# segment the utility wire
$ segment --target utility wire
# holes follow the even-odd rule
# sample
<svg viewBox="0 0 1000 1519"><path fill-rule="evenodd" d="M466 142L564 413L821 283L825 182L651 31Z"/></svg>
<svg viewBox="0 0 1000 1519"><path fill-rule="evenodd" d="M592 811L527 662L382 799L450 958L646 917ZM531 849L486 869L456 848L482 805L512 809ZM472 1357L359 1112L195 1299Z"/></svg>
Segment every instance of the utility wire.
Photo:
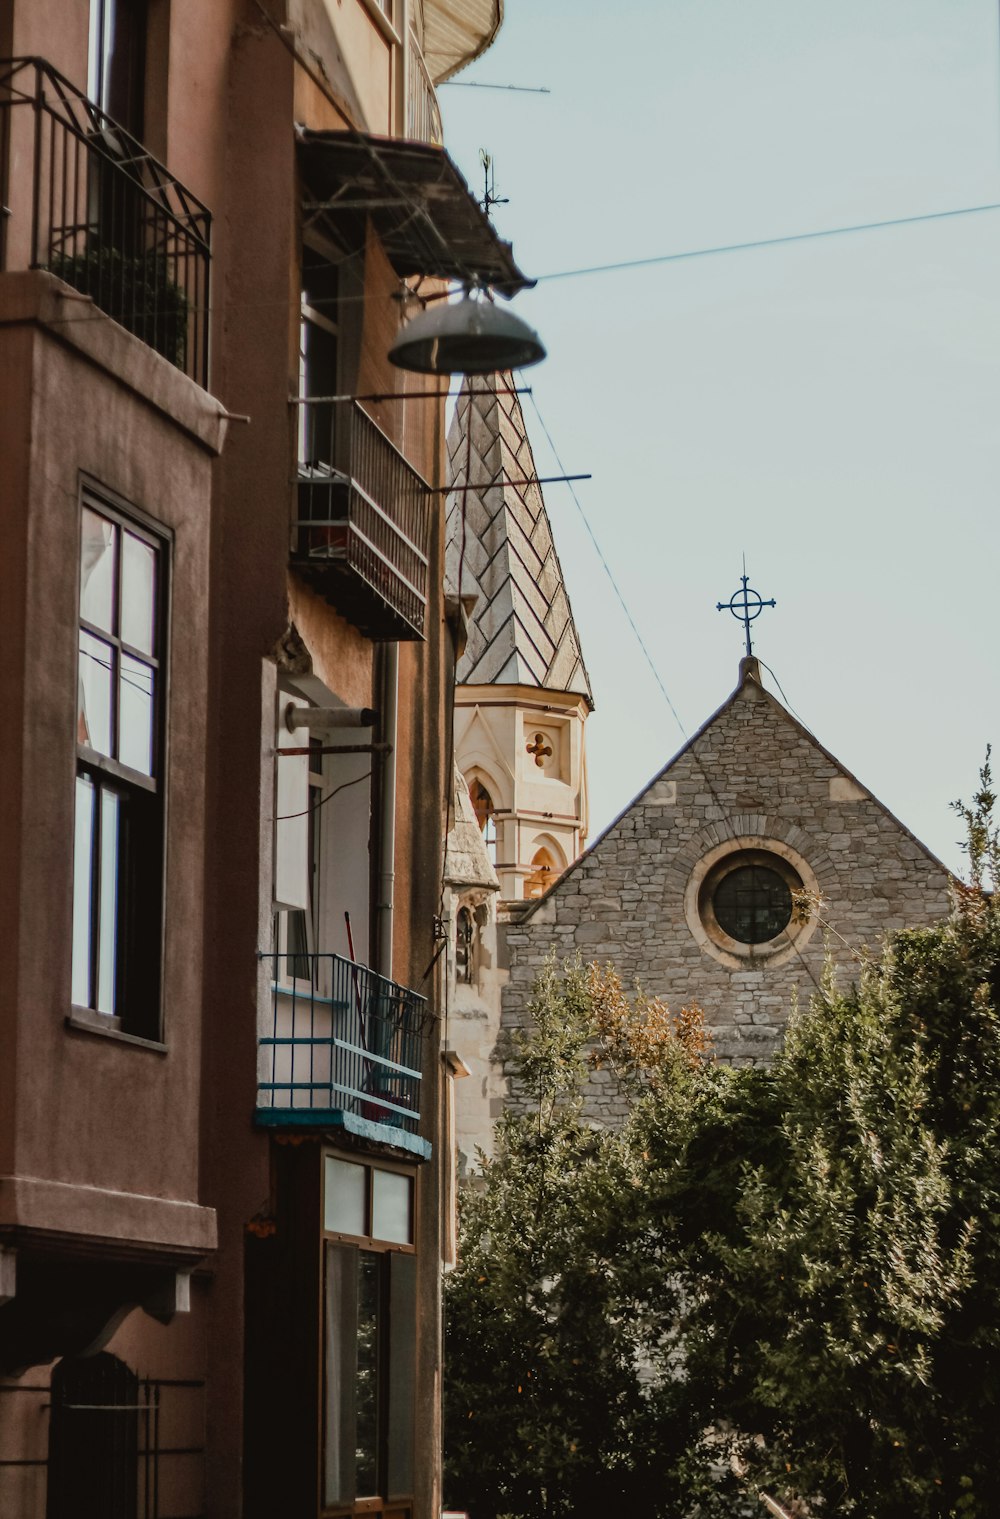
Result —
<svg viewBox="0 0 1000 1519"><path fill-rule="evenodd" d="M680 251L630 260L544 273L536 277L535 284L592 275L622 272L708 257L817 240L973 215L1000 210L1000 201L940 211L754 240ZM296 308L299 302L292 300L263 302L234 301L206 307L193 305L190 309L196 314L213 314L219 310L237 309L243 313L280 307ZM318 307L326 304L345 305L373 300L370 293L363 292L331 298L321 297L313 303ZM103 318L103 312L96 306L79 317L65 316L51 319L53 326ZM398 301L401 292L390 292L385 298ZM76 298L85 301L92 299L81 292ZM407 286L406 294L415 295Z"/></svg>
<svg viewBox="0 0 1000 1519"><path fill-rule="evenodd" d="M319 801L308 806L304 810L291 814L277 816L274 821L281 821L299 818L315 813L324 805L345 789L371 778L371 771L336 786L332 791L321 797Z"/></svg>
<svg viewBox="0 0 1000 1519"><path fill-rule="evenodd" d="M628 270L699 258L822 239L977 214L1000 209L1000 201L915 215L759 239L682 251L594 266L552 272L535 277L537 282Z"/></svg>

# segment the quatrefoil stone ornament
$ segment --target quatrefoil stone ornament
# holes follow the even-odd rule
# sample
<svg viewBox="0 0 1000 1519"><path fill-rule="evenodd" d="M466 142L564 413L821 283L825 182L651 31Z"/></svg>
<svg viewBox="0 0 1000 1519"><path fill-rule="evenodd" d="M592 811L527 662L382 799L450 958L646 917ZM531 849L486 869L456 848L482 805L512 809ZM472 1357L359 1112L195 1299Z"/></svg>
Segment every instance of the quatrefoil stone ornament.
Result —
<svg viewBox="0 0 1000 1519"><path fill-rule="evenodd" d="M534 756L536 765L542 768L547 757L551 757L553 752L551 746L546 744L544 735L540 732L536 732L532 743L526 745L526 752Z"/></svg>

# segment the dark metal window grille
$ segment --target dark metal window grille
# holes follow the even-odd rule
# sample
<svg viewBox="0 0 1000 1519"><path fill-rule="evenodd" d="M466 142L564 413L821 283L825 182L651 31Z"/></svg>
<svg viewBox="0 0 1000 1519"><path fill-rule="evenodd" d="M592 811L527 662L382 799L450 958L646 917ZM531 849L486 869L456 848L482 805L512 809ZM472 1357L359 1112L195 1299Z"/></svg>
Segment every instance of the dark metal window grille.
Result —
<svg viewBox="0 0 1000 1519"><path fill-rule="evenodd" d="M712 900L716 920L725 933L740 943L757 944L771 941L786 928L792 916L792 895L788 884L776 871L760 865L747 865L736 868L725 875L716 888Z"/></svg>
<svg viewBox="0 0 1000 1519"><path fill-rule="evenodd" d="M0 226L0 269L46 268L92 299L98 307L204 387L208 386L210 213L135 137L43 59L31 57L0 61L0 191L4 208Z"/></svg>
<svg viewBox="0 0 1000 1519"><path fill-rule="evenodd" d="M52 1383L0 1382L0 1422L4 1417L7 1397L36 1399L40 1416L48 1415L48 1449L43 1425L29 1447L0 1459L0 1512L8 1513L3 1506L8 1474L16 1482L18 1468L47 1469L45 1519L202 1519L204 1445L179 1442L174 1435L204 1427L204 1382L199 1379L140 1378L114 1356L107 1354L61 1362L53 1370ZM186 1490L190 1501L164 1509L163 1491Z"/></svg>

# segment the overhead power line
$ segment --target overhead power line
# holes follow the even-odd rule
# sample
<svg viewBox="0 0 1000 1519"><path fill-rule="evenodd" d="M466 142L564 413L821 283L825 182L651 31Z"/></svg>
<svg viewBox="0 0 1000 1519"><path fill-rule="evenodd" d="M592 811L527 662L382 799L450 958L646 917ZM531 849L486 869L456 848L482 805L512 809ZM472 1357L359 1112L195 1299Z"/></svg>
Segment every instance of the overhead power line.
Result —
<svg viewBox="0 0 1000 1519"><path fill-rule="evenodd" d="M971 215L1000 210L1000 202L972 206L863 223L688 250L605 264L547 273L537 276L537 282L628 270L711 256L848 235Z"/></svg>

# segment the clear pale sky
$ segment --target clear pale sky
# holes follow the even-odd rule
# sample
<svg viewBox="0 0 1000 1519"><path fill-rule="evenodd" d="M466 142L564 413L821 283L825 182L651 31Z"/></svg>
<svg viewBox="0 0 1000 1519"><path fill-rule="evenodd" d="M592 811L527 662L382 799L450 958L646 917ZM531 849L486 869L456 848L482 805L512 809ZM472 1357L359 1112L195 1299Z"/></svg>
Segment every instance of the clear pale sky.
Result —
<svg viewBox="0 0 1000 1519"><path fill-rule="evenodd" d="M726 698L736 681L743 629L715 605L738 589L744 551L751 585L779 604L755 623L755 653L773 669L793 710L826 746L953 869L962 866L951 799L971 796L988 741L999 743L997 602L1000 597L1000 211L589 277L542 281L513 306L540 331L551 356L525 375L567 471L593 473L576 491L688 735ZM530 275L1000 201L1000 44L995 0L574 0L508 0L501 37L460 79L547 86L548 96L442 87L447 146L479 195L481 146L495 156L498 228ZM545 494L597 705L587 729L593 839L685 741L620 609L566 486L551 486ZM528 396L522 400L541 473L557 472Z"/></svg>

